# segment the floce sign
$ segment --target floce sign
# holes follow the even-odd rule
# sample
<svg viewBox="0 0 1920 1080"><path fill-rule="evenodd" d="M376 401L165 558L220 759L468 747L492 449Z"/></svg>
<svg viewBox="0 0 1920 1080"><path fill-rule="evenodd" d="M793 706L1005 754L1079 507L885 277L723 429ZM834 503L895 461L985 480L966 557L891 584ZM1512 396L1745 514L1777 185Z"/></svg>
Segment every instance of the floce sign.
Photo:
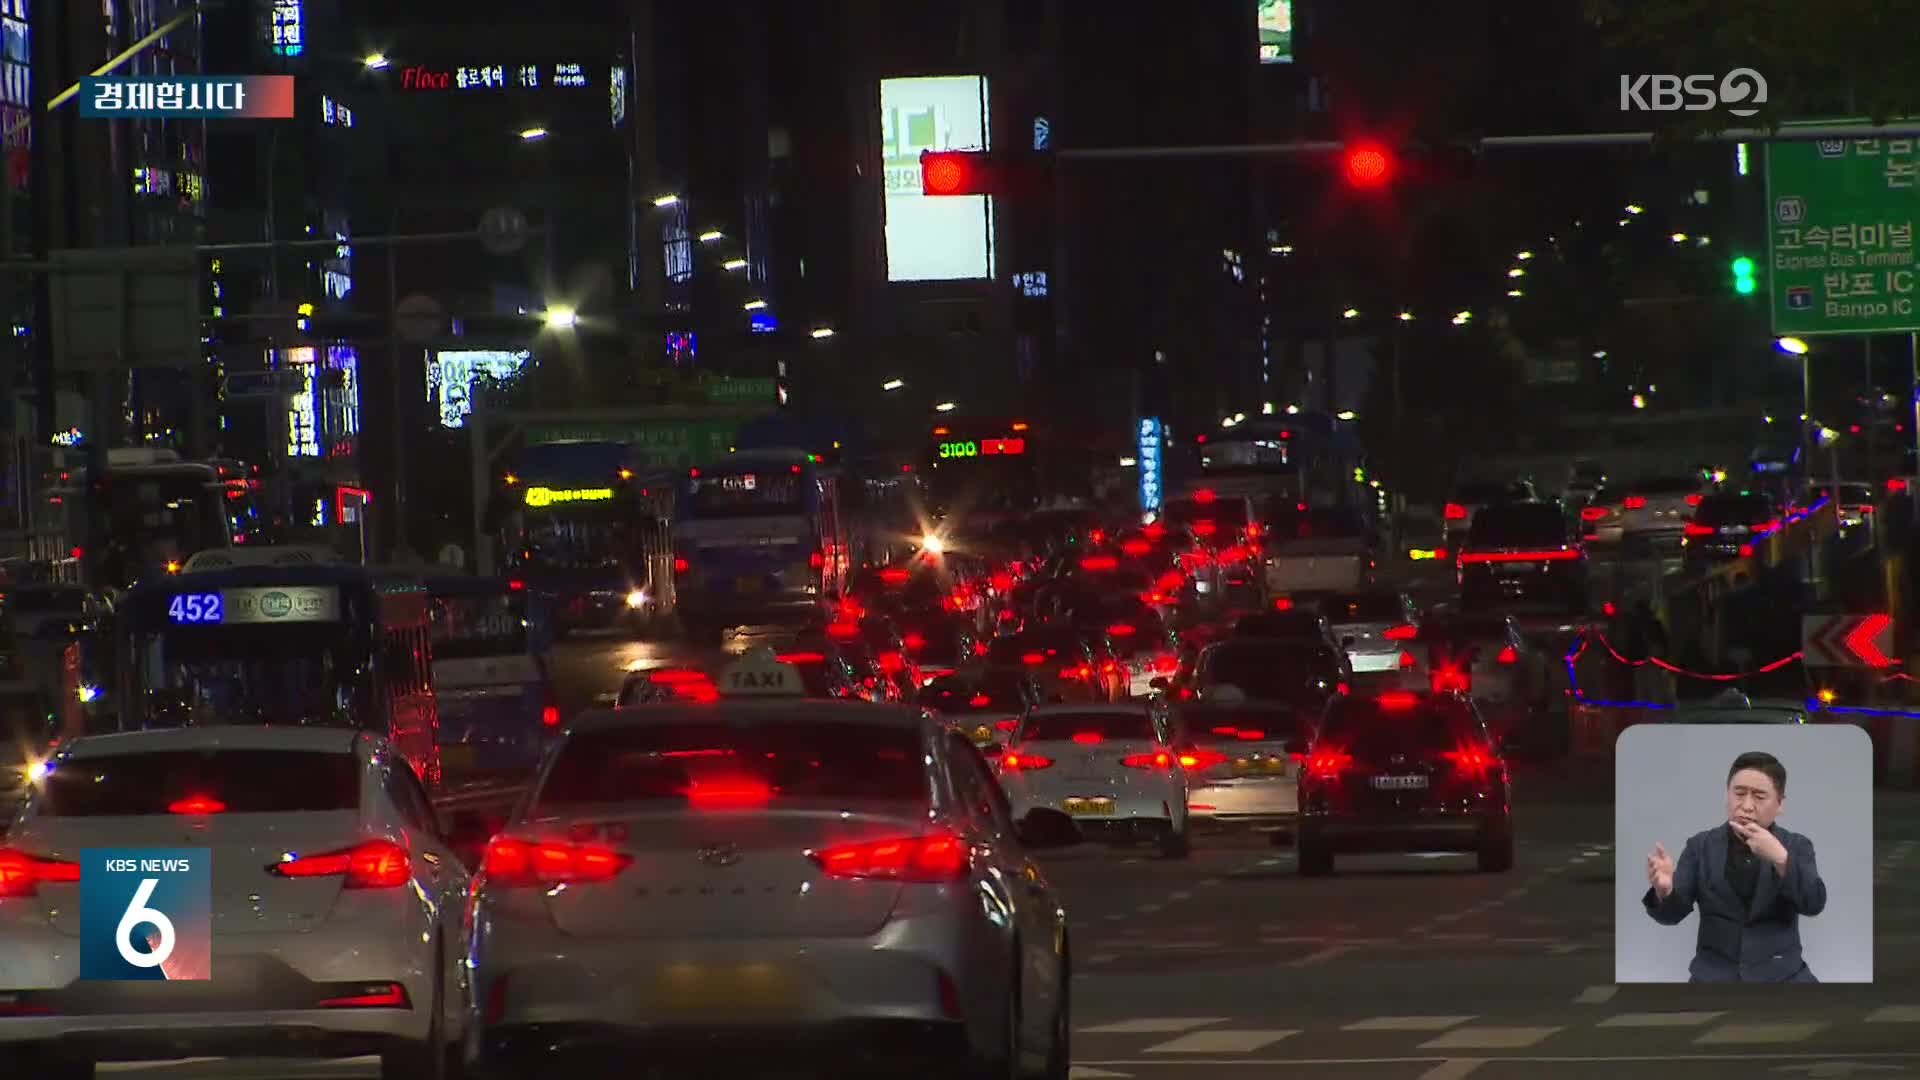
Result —
<svg viewBox="0 0 1920 1080"><path fill-rule="evenodd" d="M451 71L433 71L417 65L403 69L401 81L402 89L448 89L451 84Z"/></svg>

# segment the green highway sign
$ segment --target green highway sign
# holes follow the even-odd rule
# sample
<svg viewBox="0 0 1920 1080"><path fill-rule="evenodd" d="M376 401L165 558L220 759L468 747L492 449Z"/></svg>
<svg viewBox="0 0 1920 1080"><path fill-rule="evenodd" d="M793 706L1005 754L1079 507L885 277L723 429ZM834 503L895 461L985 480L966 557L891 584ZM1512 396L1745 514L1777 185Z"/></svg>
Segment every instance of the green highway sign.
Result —
<svg viewBox="0 0 1920 1080"><path fill-rule="evenodd" d="M741 422L737 420L645 420L625 422L593 422L529 424L523 437L526 444L568 441L618 442L631 444L637 460L647 468L665 468L693 466L718 460L728 453Z"/></svg>
<svg viewBox="0 0 1920 1080"><path fill-rule="evenodd" d="M772 405L776 403L778 394L777 383L774 378L747 378L707 377L700 381L700 391L708 402L715 404L747 403Z"/></svg>
<svg viewBox="0 0 1920 1080"><path fill-rule="evenodd" d="M1920 141L1905 137L1886 139L1832 139L1773 142L1766 146L1766 186L1768 225L1767 287L1775 336L1920 331L1920 277L1915 271L1914 225L1920 218Z"/></svg>

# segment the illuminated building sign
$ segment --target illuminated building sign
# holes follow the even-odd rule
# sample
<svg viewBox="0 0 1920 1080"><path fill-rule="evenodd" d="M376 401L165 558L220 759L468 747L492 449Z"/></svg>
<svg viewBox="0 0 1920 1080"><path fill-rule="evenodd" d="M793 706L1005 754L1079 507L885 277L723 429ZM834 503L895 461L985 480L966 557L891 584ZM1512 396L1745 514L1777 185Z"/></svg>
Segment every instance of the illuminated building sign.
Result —
<svg viewBox="0 0 1920 1080"><path fill-rule="evenodd" d="M351 109L344 105L336 102L328 96L322 95L321 100L321 113L323 124L348 128L353 127L353 115Z"/></svg>
<svg viewBox="0 0 1920 1080"><path fill-rule="evenodd" d="M558 87L582 88L588 85L587 77L582 66L576 63L569 63L556 65L553 72L553 84Z"/></svg>
<svg viewBox="0 0 1920 1080"><path fill-rule="evenodd" d="M1138 421L1137 459L1139 492L1143 512L1156 512L1162 505L1162 459L1163 429L1159 418L1147 417Z"/></svg>
<svg viewBox="0 0 1920 1080"><path fill-rule="evenodd" d="M891 282L995 278L992 198L986 195L925 197L919 156L923 151L989 150L988 85L985 77L971 75L882 79L880 86L881 167L883 175L887 280Z"/></svg>
<svg viewBox="0 0 1920 1080"><path fill-rule="evenodd" d="M1259 61L1263 64L1283 64L1293 62L1292 21L1292 0L1258 0L1256 12L1259 44Z"/></svg>
<svg viewBox="0 0 1920 1080"><path fill-rule="evenodd" d="M610 71L610 104L612 125L617 127L626 119L627 109L627 74L624 66L614 65Z"/></svg>
<svg viewBox="0 0 1920 1080"><path fill-rule="evenodd" d="M85 440L84 433L78 427L72 427L67 430L53 434L50 439L51 445L58 447L72 447L82 445Z"/></svg>
<svg viewBox="0 0 1920 1080"><path fill-rule="evenodd" d="M428 401L438 400L440 421L444 428L457 428L463 426L465 418L471 411L471 394L475 382L484 377L496 382L504 382L516 376L530 359L530 350L449 350L438 352L426 370Z"/></svg>
<svg viewBox="0 0 1920 1080"><path fill-rule="evenodd" d="M971 458L986 456L1020 455L1025 453L1025 438L993 438L989 439L942 442L937 445L938 456L942 459Z"/></svg>
<svg viewBox="0 0 1920 1080"><path fill-rule="evenodd" d="M315 388L316 355L312 345L286 349L279 354L283 369L296 373L298 389L290 398L287 415L287 454L291 457L318 457L320 453Z"/></svg>
<svg viewBox="0 0 1920 1080"><path fill-rule="evenodd" d="M301 56L304 51L302 0L273 0L271 12L271 50L277 55L289 57Z"/></svg>
<svg viewBox="0 0 1920 1080"><path fill-rule="evenodd" d="M401 88L412 90L499 90L504 89L537 90L548 87L569 89L588 88L591 84L585 65L578 63L557 63L553 64L496 64L464 65L448 69L438 69L415 64L401 70ZM624 68L615 68L615 79L624 82Z"/></svg>
<svg viewBox="0 0 1920 1080"><path fill-rule="evenodd" d="M536 509L557 505L581 502L600 502L613 500L615 493L613 488L554 489L543 487L529 487L524 493L524 503L527 507Z"/></svg>

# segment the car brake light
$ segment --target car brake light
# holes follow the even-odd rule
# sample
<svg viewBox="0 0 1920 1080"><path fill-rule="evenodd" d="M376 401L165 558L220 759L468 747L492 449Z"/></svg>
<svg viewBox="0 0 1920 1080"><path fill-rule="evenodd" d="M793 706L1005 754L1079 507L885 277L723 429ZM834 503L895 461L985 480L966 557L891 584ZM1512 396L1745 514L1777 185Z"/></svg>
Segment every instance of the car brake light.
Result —
<svg viewBox="0 0 1920 1080"><path fill-rule="evenodd" d="M560 723L560 711L556 705L549 704L542 707L541 722L543 727L558 727Z"/></svg>
<svg viewBox="0 0 1920 1080"><path fill-rule="evenodd" d="M1190 749L1179 752L1178 759L1182 767L1191 770L1203 770L1228 761L1227 755L1216 751L1196 749Z"/></svg>
<svg viewBox="0 0 1920 1080"><path fill-rule="evenodd" d="M1909 485L1908 479L1902 477L1892 477L1887 482L1887 491L1895 493L1907 492Z"/></svg>
<svg viewBox="0 0 1920 1080"><path fill-rule="evenodd" d="M1097 744L1103 741L1103 735L1098 732L1077 732L1070 737L1074 743L1086 745Z"/></svg>
<svg viewBox="0 0 1920 1080"><path fill-rule="evenodd" d="M995 721L993 726L997 730L1010 732L1017 731L1019 724L1019 718L1005 718L1000 720Z"/></svg>
<svg viewBox="0 0 1920 1080"><path fill-rule="evenodd" d="M1217 531L1217 524L1210 520L1199 520L1192 523L1190 527L1195 536L1203 538L1212 537Z"/></svg>
<svg viewBox="0 0 1920 1080"><path fill-rule="evenodd" d="M1699 506L1703 499L1703 495L1699 493L1695 493L1685 496L1686 505L1693 507Z"/></svg>
<svg viewBox="0 0 1920 1080"><path fill-rule="evenodd" d="M903 638L903 644L906 649L916 651L925 648L927 644L926 638L918 633L908 633Z"/></svg>
<svg viewBox="0 0 1920 1080"><path fill-rule="evenodd" d="M1044 654L1037 652L1030 652L1023 654L1022 659L1023 664L1030 666L1036 666L1044 663L1046 659Z"/></svg>
<svg viewBox="0 0 1920 1080"><path fill-rule="evenodd" d="M825 565L825 556L823 551L817 549L809 553L809 566L813 569L823 569Z"/></svg>
<svg viewBox="0 0 1920 1080"><path fill-rule="evenodd" d="M883 583L890 586L904 585L909 580L909 573L906 569L894 568L889 568L881 571L880 576Z"/></svg>
<svg viewBox="0 0 1920 1080"><path fill-rule="evenodd" d="M1107 627L1107 633L1112 636L1119 637L1125 637L1134 635L1137 629L1131 625L1116 623Z"/></svg>
<svg viewBox="0 0 1920 1080"><path fill-rule="evenodd" d="M1634 495L1625 497L1622 503L1623 507L1627 509L1640 509L1645 507L1647 499L1643 496Z"/></svg>
<svg viewBox="0 0 1920 1080"><path fill-rule="evenodd" d="M1578 560L1583 555L1578 548L1568 547L1556 549L1529 551L1462 552L1458 559L1462 564L1477 563L1562 561Z"/></svg>
<svg viewBox="0 0 1920 1080"><path fill-rule="evenodd" d="M551 841L532 842L506 837L495 837L488 846L480 866L488 884L506 887L528 887L572 883L599 883L611 880L632 863L632 856L602 846Z"/></svg>
<svg viewBox="0 0 1920 1080"><path fill-rule="evenodd" d="M1418 696L1410 692L1389 692L1381 694L1375 699L1380 708L1387 709L1402 709L1412 707L1418 703Z"/></svg>
<svg viewBox="0 0 1920 1080"><path fill-rule="evenodd" d="M835 640L850 640L858 636L860 631L857 624L846 622L836 622L829 625L827 629L828 635Z"/></svg>
<svg viewBox="0 0 1920 1080"><path fill-rule="evenodd" d="M752 777L740 778L712 777L704 780L694 779L681 792L693 805L714 808L756 806L769 802L775 790L763 781Z"/></svg>
<svg viewBox="0 0 1920 1080"><path fill-rule="evenodd" d="M1416 659L1410 651L1402 650L1397 660L1397 665L1400 670L1410 670L1416 666Z"/></svg>
<svg viewBox="0 0 1920 1080"><path fill-rule="evenodd" d="M1145 753L1129 755L1122 758L1121 763L1124 767L1139 769L1165 769L1170 768L1173 762L1173 755L1164 750L1151 753Z"/></svg>
<svg viewBox="0 0 1920 1080"><path fill-rule="evenodd" d="M807 853L809 858L830 876L928 883L935 883L956 880L965 874L970 862L970 851L965 841L951 833L937 833L925 836L897 838L839 845Z"/></svg>
<svg viewBox="0 0 1920 1080"><path fill-rule="evenodd" d="M1604 520L1610 512L1610 508L1599 506L1587 506L1580 511L1581 520L1590 522Z"/></svg>
<svg viewBox="0 0 1920 1080"><path fill-rule="evenodd" d="M518 579L513 579L508 582L509 591L523 591L525 588L525 581Z"/></svg>
<svg viewBox="0 0 1920 1080"><path fill-rule="evenodd" d="M1456 692L1464 693L1469 691L1471 682L1469 674L1457 668L1451 667L1443 667L1433 672L1431 679L1431 687L1435 693Z"/></svg>
<svg viewBox="0 0 1920 1080"><path fill-rule="evenodd" d="M1688 522L1683 526L1683 535L1690 537L1702 537L1715 535L1718 531L1714 527Z"/></svg>
<svg viewBox="0 0 1920 1080"><path fill-rule="evenodd" d="M1283 612L1291 610L1294 606L1293 600L1289 597L1276 597L1273 602L1273 606L1274 610Z"/></svg>
<svg viewBox="0 0 1920 1080"><path fill-rule="evenodd" d="M217 814L225 811L226 806L223 802L208 796L195 795L177 800L169 804L167 808L169 813L184 815L206 815Z"/></svg>
<svg viewBox="0 0 1920 1080"><path fill-rule="evenodd" d="M1468 516L1465 506L1457 503L1447 503L1444 508L1444 515L1447 520L1465 520Z"/></svg>
<svg viewBox="0 0 1920 1080"><path fill-rule="evenodd" d="M648 672L648 679L652 684L673 686L707 682L707 676L704 672L678 669L662 669Z"/></svg>
<svg viewBox="0 0 1920 1080"><path fill-rule="evenodd" d="M1179 589L1185 582L1185 576L1178 571L1166 571L1155 582L1155 587L1160 590L1169 592Z"/></svg>
<svg viewBox="0 0 1920 1080"><path fill-rule="evenodd" d="M1053 766L1053 761L1041 755L1025 752L1006 751L998 760L999 767L1004 770L1039 770Z"/></svg>
<svg viewBox="0 0 1920 1080"><path fill-rule="evenodd" d="M345 876L344 887L350 889L399 887L411 879L410 859L406 850L389 841L373 840L351 848L308 856L293 855L267 867L268 872L280 877L299 878Z"/></svg>
<svg viewBox="0 0 1920 1080"><path fill-rule="evenodd" d="M396 983L374 983L363 985L361 993L324 999L316 1003L317 1008L411 1008L410 1000L403 985Z"/></svg>
<svg viewBox="0 0 1920 1080"><path fill-rule="evenodd" d="M1345 696L1351 694L1351 687L1349 683L1342 681L1336 683L1335 692L1339 695Z"/></svg>
<svg viewBox="0 0 1920 1080"><path fill-rule="evenodd" d="M1179 661L1178 657L1170 654L1164 654L1157 657L1152 661L1151 668L1155 673L1168 674L1178 671Z"/></svg>
<svg viewBox="0 0 1920 1080"><path fill-rule="evenodd" d="M970 698L969 705L972 707L985 707L991 705L991 700L990 696L982 693L976 693Z"/></svg>
<svg viewBox="0 0 1920 1080"><path fill-rule="evenodd" d="M1352 757L1345 752L1335 749L1316 749L1307 755L1304 763L1306 772L1315 779L1330 780L1339 778L1342 772L1352 764Z"/></svg>
<svg viewBox="0 0 1920 1080"><path fill-rule="evenodd" d="M0 848L0 899L34 897L39 883L77 883L80 879L80 865L76 862L41 858L14 849Z"/></svg>
<svg viewBox="0 0 1920 1080"><path fill-rule="evenodd" d="M790 652L777 654L776 659L778 663L800 665L807 664L824 663L826 658L823 653L815 652Z"/></svg>
<svg viewBox="0 0 1920 1080"><path fill-rule="evenodd" d="M1453 763L1456 768L1471 779L1484 779L1498 764L1497 759L1483 747L1463 747L1457 750L1444 752L1442 756Z"/></svg>
<svg viewBox="0 0 1920 1080"><path fill-rule="evenodd" d="M900 653L890 651L880 655L876 660L881 673L889 675L898 674L905 670L905 661Z"/></svg>
<svg viewBox="0 0 1920 1080"><path fill-rule="evenodd" d="M1500 650L1496 657L1496 662L1505 665L1510 665L1517 662L1517 652L1512 645L1507 645Z"/></svg>
<svg viewBox="0 0 1920 1080"><path fill-rule="evenodd" d="M1118 563L1116 559L1110 556L1089 556L1081 560L1081 569L1096 571L1112 570L1117 568Z"/></svg>
<svg viewBox="0 0 1920 1080"><path fill-rule="evenodd" d="M1410 624L1400 624L1387 629L1382 633L1385 639L1395 641L1404 641L1413 639L1417 634L1417 628Z"/></svg>
<svg viewBox="0 0 1920 1080"><path fill-rule="evenodd" d="M1129 540L1122 543L1121 548L1123 553L1131 557L1139 557L1148 554L1152 546L1143 540Z"/></svg>

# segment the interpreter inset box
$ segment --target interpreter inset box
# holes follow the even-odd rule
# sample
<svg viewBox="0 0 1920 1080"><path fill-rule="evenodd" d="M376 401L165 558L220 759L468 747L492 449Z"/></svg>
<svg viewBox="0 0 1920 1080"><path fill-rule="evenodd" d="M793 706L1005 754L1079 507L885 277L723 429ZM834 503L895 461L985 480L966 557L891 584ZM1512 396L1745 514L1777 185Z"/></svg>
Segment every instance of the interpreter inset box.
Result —
<svg viewBox="0 0 1920 1080"><path fill-rule="evenodd" d="M1615 980L1622 983L1737 982L1860 983L1873 981L1873 751L1866 731L1850 724L1650 724L1627 727L1615 745Z"/></svg>

